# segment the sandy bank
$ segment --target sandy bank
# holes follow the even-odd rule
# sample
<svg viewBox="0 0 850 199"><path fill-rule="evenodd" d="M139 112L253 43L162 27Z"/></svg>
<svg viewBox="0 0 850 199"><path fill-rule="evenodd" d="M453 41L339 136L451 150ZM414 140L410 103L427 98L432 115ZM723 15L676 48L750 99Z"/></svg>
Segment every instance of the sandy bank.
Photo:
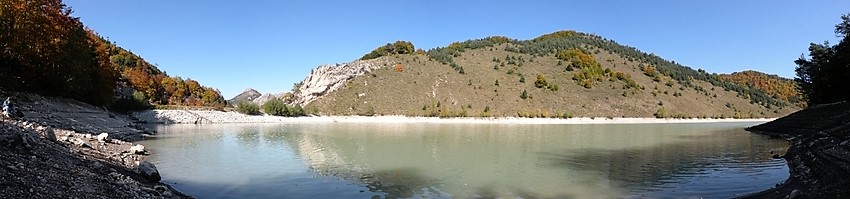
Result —
<svg viewBox="0 0 850 199"><path fill-rule="evenodd" d="M150 110L132 114L140 121L145 123L178 124L231 123L313 123L330 122L353 123L426 123L449 124L640 124L663 123L702 123L725 122L768 122L774 120L770 118L750 119L670 119L648 118L597 118L581 117L565 119L555 118L525 118L511 117L489 118L448 118L426 117L388 116L331 116L297 117L293 118L273 116L251 116L233 112L211 111L181 110Z"/></svg>

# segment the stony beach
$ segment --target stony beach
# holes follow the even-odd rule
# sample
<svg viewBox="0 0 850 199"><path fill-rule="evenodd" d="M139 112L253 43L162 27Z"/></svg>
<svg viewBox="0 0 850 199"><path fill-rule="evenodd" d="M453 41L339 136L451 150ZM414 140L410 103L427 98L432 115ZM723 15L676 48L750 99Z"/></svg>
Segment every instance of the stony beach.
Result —
<svg viewBox="0 0 850 199"><path fill-rule="evenodd" d="M564 119L558 118L527 118L511 117L489 118L477 118L473 117L463 118L414 117L402 116L316 116L300 117L256 116L246 115L235 112L190 110L150 110L133 113L132 116L142 122L164 124L210 124L233 123L290 123L323 122L364 123L434 123L457 124L641 124L664 123L700 123L723 122L769 122L775 118L739 119L671 119L649 118L600 118L580 117Z"/></svg>
<svg viewBox="0 0 850 199"><path fill-rule="evenodd" d="M149 132L141 129L128 119L87 104L72 100L17 93L14 97L18 103L18 107L26 116L22 118L0 118L0 198L191 198L160 182L160 176L154 165L144 161L150 154L143 146L130 143L146 136Z"/></svg>

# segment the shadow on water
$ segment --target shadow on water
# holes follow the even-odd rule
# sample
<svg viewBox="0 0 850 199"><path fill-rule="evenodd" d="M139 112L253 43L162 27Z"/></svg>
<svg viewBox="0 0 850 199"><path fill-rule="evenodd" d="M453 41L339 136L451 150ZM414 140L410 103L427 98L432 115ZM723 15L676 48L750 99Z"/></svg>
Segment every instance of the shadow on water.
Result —
<svg viewBox="0 0 850 199"><path fill-rule="evenodd" d="M677 190L676 184L681 184L685 181L697 181L701 178L706 178L729 169L738 170L742 173L757 173L767 169L785 168L784 161L770 158L772 152L781 154L788 148L787 142L760 135L752 134L739 129L726 129L707 134L675 136L681 141L652 146L623 149L590 149L541 152L542 156L546 158L552 166L573 170L597 173L619 186L629 189L634 193L645 193L672 188ZM728 197L743 194L734 190L729 190L727 184L720 190L713 189L709 185L700 189L704 192L695 192L675 194L665 193L666 196L683 197L687 196ZM731 178L715 180L716 183L734 183L741 184L743 189L753 185L752 179L746 178L751 176L735 179ZM779 176L773 178L786 179L788 174L785 170L773 173ZM777 182L754 182L768 188Z"/></svg>

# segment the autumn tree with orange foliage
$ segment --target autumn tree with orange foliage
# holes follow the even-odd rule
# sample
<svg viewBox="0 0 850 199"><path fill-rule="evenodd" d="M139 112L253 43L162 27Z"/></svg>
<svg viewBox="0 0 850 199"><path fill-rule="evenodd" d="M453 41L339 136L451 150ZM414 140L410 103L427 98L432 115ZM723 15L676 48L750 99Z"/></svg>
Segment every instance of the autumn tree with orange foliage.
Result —
<svg viewBox="0 0 850 199"><path fill-rule="evenodd" d="M800 93L797 89L795 82L793 80L784 78L774 75L770 75L755 71L744 71L742 72L737 72L727 75L721 75L720 77L725 80L755 88L763 91L767 94L803 107L805 106L805 102L801 97Z"/></svg>
<svg viewBox="0 0 850 199"><path fill-rule="evenodd" d="M225 102L217 90L201 86L196 82L170 77L140 57L106 40L84 26L78 18L71 16L72 10L59 0L2 0L0 4L0 72L0 89L16 91L33 92L44 95L68 97L97 105L109 105L114 102L116 85L126 85L141 93L150 103L161 104L223 106ZM128 93L118 98L133 98L133 93Z"/></svg>
<svg viewBox="0 0 850 199"><path fill-rule="evenodd" d="M58 0L2 0L0 4L0 71L0 83L3 89L34 92L46 95L69 97L94 104L102 105L111 101L112 87L115 77L112 67L106 60L105 47L97 43L99 38L84 27L78 18L71 17L72 10Z"/></svg>

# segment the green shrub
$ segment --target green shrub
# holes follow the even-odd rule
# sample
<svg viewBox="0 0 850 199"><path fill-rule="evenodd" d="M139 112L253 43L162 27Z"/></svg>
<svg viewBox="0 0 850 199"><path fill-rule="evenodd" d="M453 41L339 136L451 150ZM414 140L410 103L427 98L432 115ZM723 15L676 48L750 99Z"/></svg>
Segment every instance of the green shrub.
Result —
<svg viewBox="0 0 850 199"><path fill-rule="evenodd" d="M272 99L267 102L263 105L263 109L266 114L277 116L288 116L289 114L289 109L284 102L278 99Z"/></svg>
<svg viewBox="0 0 850 199"><path fill-rule="evenodd" d="M305 116L306 114L306 113L303 108L299 105L294 105L296 106L289 107L289 114L288 116L292 117Z"/></svg>
<svg viewBox="0 0 850 199"><path fill-rule="evenodd" d="M276 116L293 117L303 116L306 115L305 111L302 107L298 105L294 106L289 106L283 101L279 99L272 99L265 103L262 107L264 112L267 114Z"/></svg>
<svg viewBox="0 0 850 199"><path fill-rule="evenodd" d="M375 115L375 111L373 106L369 105L371 106L368 106L364 112L360 113L361 116L373 116Z"/></svg>
<svg viewBox="0 0 850 199"><path fill-rule="evenodd" d="M523 91L520 96L521 99L525 99L529 98L529 96L526 90L523 90Z"/></svg>
<svg viewBox="0 0 850 199"><path fill-rule="evenodd" d="M257 115L261 114L260 111L259 106L251 102L243 101L245 102L240 102L237 106L236 110L241 113L251 115Z"/></svg>
<svg viewBox="0 0 850 199"><path fill-rule="evenodd" d="M550 84L548 87L549 89L550 90L554 92L554 91L558 91L559 89L558 85L554 84Z"/></svg>
<svg viewBox="0 0 850 199"><path fill-rule="evenodd" d="M385 45L378 48L363 56L360 60L365 60L377 58L382 56L400 54L413 54L415 51L414 45L408 41L397 41L392 44L388 43Z"/></svg>
<svg viewBox="0 0 850 199"><path fill-rule="evenodd" d="M668 117L668 114L665 108L664 107L660 107L656 112L654 115L656 118L664 118Z"/></svg>
<svg viewBox="0 0 850 199"><path fill-rule="evenodd" d="M545 77L541 74L542 75L538 75L535 82L535 86L538 88L543 88L548 86L548 83Z"/></svg>
<svg viewBox="0 0 850 199"><path fill-rule="evenodd" d="M135 91L131 97L123 97L117 100L110 105L110 110L117 112L124 113L143 110L151 108L151 106L148 102L147 98L145 96L143 92Z"/></svg>
<svg viewBox="0 0 850 199"><path fill-rule="evenodd" d="M564 119L572 118L573 117L572 113L568 112L565 112L561 114L560 117Z"/></svg>

